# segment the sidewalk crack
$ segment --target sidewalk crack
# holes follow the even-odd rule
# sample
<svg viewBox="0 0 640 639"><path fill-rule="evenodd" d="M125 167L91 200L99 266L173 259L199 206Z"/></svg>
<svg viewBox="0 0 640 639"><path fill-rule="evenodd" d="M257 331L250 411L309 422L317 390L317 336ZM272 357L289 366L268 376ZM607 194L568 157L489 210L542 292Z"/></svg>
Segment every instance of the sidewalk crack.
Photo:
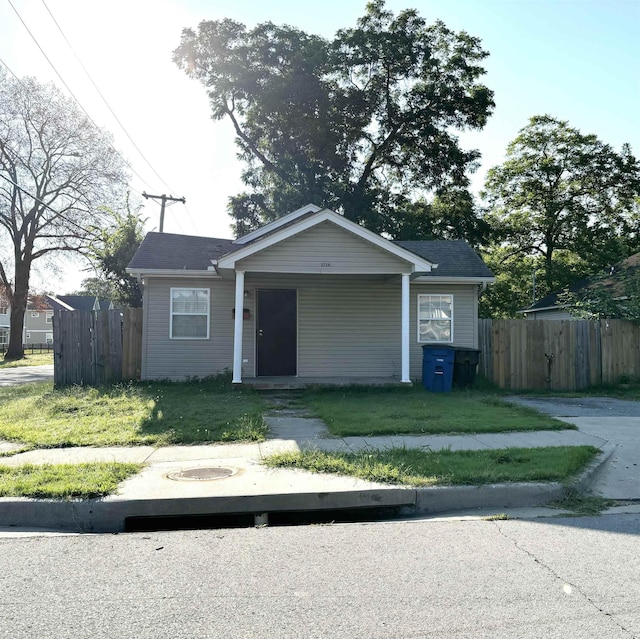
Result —
<svg viewBox="0 0 640 639"><path fill-rule="evenodd" d="M624 632L630 637L636 637L631 630L627 628L614 618L613 614L601 607L585 592L577 585L565 579L556 571L550 566L541 561L535 554L520 544L517 539L510 536L506 533L497 521L492 522L502 536L513 544L517 549L525 554L555 578L563 584L563 588L571 588L569 592L573 591L577 593L591 606L609 619Z"/></svg>

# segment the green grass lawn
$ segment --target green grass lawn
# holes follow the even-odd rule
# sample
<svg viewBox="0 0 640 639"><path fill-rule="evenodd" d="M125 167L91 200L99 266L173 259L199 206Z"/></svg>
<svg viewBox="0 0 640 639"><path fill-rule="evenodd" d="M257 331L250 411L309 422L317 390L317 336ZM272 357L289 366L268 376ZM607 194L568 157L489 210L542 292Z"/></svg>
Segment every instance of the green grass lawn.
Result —
<svg viewBox="0 0 640 639"><path fill-rule="evenodd" d="M491 394L475 391L455 390L450 393L434 393L426 391L420 386L409 388L401 387L329 389L315 389L306 391L301 395L299 403L307 406L326 423L331 433L337 436L358 436L408 434L432 434L475 433L544 430L575 429L574 426L527 408L515 406Z"/></svg>
<svg viewBox="0 0 640 639"><path fill-rule="evenodd" d="M78 498L98 498L114 493L119 483L141 470L142 464L110 462L97 462L99 463L26 465L15 467L0 466L0 497L23 497L65 499Z"/></svg>
<svg viewBox="0 0 640 639"><path fill-rule="evenodd" d="M153 445L186 444L242 440L262 441L266 433L266 425L262 417L264 401L261 395L249 389L235 390L225 380L213 379L200 382L172 383L144 383L100 387L72 387L55 391L50 383L42 383L0 388L0 439L19 442L38 448L78 446Z"/></svg>
<svg viewBox="0 0 640 639"><path fill-rule="evenodd" d="M35 366L49 364L54 364L53 356L53 352L43 353L26 354L24 358L19 360L6 361L0 356L0 370L9 368L13 368L27 366Z"/></svg>
<svg viewBox="0 0 640 639"><path fill-rule="evenodd" d="M566 481L591 461L599 450L590 446L571 447L513 448L498 450L464 451L430 451L400 448L381 450L369 450L356 453L331 453L318 450L309 450L276 454L265 459L264 463L271 467L297 468L315 472L342 474L376 482L413 486L460 485L476 485L509 482L554 481Z"/></svg>

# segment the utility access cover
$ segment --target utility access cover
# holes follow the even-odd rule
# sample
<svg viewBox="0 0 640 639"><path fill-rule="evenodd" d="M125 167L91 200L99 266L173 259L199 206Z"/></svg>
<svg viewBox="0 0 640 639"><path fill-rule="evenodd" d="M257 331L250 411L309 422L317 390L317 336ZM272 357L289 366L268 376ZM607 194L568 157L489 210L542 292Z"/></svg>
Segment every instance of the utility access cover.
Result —
<svg viewBox="0 0 640 639"><path fill-rule="evenodd" d="M179 481L206 481L226 478L237 474L237 469L224 467L201 467L171 472L165 476L169 479Z"/></svg>

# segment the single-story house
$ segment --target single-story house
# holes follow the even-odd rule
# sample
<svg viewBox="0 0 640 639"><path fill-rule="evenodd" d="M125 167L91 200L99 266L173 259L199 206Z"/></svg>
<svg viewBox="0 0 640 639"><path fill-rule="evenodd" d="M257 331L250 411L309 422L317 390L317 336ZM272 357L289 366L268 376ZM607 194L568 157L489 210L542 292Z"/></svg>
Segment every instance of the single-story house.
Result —
<svg viewBox="0 0 640 639"><path fill-rule="evenodd" d="M465 241L391 241L364 228L333 211L310 204L235 240L197 237L155 232L148 233L126 270L141 281L143 292L142 379L180 379L232 371L235 384L254 383L265 377L299 378L300 382L380 378L406 383L421 377L422 345L433 344L478 347L477 297L495 277Z"/></svg>
<svg viewBox="0 0 640 639"><path fill-rule="evenodd" d="M520 311L527 320L541 319L550 320L573 320L581 318L574 311L574 306L566 301L564 294L569 293L578 297L592 288L601 287L606 291L610 292L614 299L625 300L625 281L631 275L640 272L640 253L636 253L617 264L608 268L602 275L578 280L564 290L553 292L537 301L527 308Z"/></svg>

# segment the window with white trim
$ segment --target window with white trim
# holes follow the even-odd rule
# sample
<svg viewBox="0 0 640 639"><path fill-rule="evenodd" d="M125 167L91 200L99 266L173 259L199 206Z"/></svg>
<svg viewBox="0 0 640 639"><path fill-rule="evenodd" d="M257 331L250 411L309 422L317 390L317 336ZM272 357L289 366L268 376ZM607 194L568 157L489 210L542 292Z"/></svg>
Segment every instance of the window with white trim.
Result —
<svg viewBox="0 0 640 639"><path fill-rule="evenodd" d="M31 333L30 332L26 332L25 338L28 339L32 338L31 337Z"/></svg>
<svg viewBox="0 0 640 639"><path fill-rule="evenodd" d="M418 342L453 342L453 295L433 294L419 294L417 299L418 305Z"/></svg>
<svg viewBox="0 0 640 639"><path fill-rule="evenodd" d="M4 345L8 344L8 340L9 334L7 330L0 329L0 345Z"/></svg>
<svg viewBox="0 0 640 639"><path fill-rule="evenodd" d="M46 312L46 323L50 324L52 323L53 313L54 312Z"/></svg>
<svg viewBox="0 0 640 639"><path fill-rule="evenodd" d="M170 339L209 339L210 300L210 290L205 288L170 288Z"/></svg>
<svg viewBox="0 0 640 639"><path fill-rule="evenodd" d="M0 304L0 315L3 315L8 314L8 307L6 306L1 306Z"/></svg>
<svg viewBox="0 0 640 639"><path fill-rule="evenodd" d="M46 333L46 343L48 344L52 344L53 342L53 333Z"/></svg>

